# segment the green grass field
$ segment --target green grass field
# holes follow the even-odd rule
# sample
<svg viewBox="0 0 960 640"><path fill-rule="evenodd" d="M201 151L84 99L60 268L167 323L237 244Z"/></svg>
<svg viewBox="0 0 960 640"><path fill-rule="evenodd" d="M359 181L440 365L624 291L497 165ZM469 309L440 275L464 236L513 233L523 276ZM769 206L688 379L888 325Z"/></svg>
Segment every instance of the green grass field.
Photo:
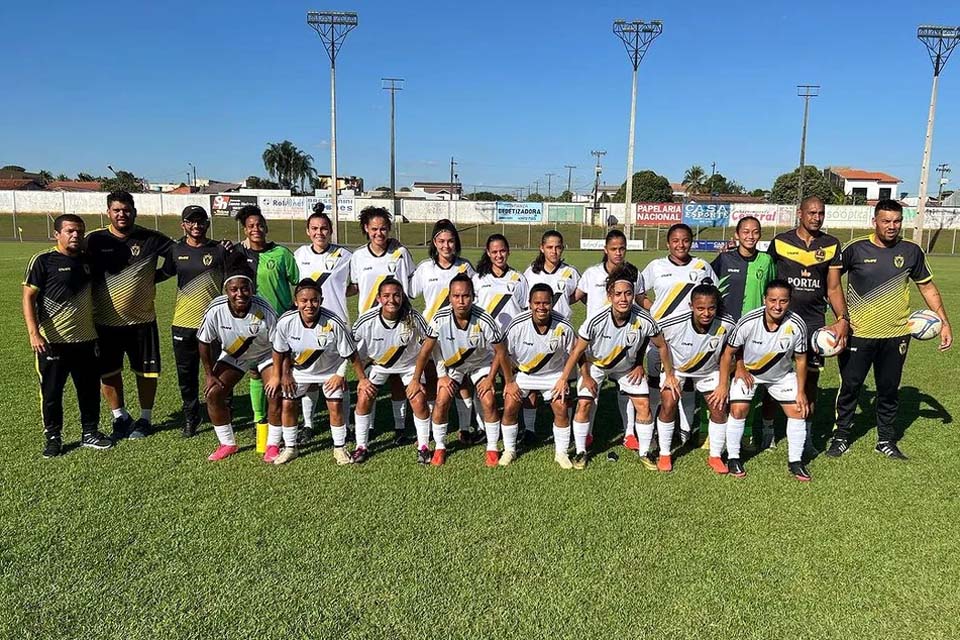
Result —
<svg viewBox="0 0 960 640"><path fill-rule="evenodd" d="M249 424L237 433L242 453L218 465L205 461L216 441L208 424L194 440L180 439L179 406L169 335L174 286L161 285L158 303L165 362L155 419L166 429L142 442L125 441L106 453L78 448L55 460L42 460L37 384L20 310L20 284L26 261L44 244L0 244L0 302L6 311L0 353L8 368L2 379L3 451L0 469L0 638L597 638L960 638L960 491L960 437L951 415L960 411L956 383L958 351L938 355L933 343L913 343L905 374L900 417L908 463L891 462L873 453L871 394L865 394L858 439L843 460L817 459L810 466L815 481L801 485L786 475L785 445L747 461L748 477L740 481L710 474L700 449L682 456L669 476L646 472L632 455L610 464L599 454L583 472L563 471L553 463L552 443L527 452L508 468L485 469L482 446L452 450L445 468L418 468L413 448L392 449L387 435L378 436L371 460L361 467L336 467L325 430L292 465L265 466L255 454ZM931 264L954 319L960 316L960 261L940 257ZM600 403L596 452L614 446L620 431L615 404L609 390ZM828 363L817 413L818 445L823 448L837 384L836 363ZM68 395L65 443L79 440L72 389ZM573 251L569 260L582 268L597 256ZM381 430L392 422L386 401L379 412ZM513 264L527 263L531 253L515 252ZM539 432L550 432L545 413L540 413ZM652 254L631 256L642 267ZM234 403L249 416L245 397Z"/></svg>

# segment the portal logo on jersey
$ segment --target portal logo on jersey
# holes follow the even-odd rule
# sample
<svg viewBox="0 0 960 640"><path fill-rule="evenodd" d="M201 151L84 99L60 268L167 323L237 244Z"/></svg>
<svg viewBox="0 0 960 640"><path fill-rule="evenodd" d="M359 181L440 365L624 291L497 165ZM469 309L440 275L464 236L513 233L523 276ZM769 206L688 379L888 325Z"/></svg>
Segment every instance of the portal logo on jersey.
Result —
<svg viewBox="0 0 960 640"><path fill-rule="evenodd" d="M893 263L895 268L899 269L903 267L905 262L904 256L900 255L894 257Z"/></svg>

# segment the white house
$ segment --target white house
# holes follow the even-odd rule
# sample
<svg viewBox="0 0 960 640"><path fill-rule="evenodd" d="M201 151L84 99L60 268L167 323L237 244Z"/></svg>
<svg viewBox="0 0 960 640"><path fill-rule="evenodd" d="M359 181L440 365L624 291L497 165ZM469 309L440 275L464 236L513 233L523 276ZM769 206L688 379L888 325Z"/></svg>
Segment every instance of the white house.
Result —
<svg viewBox="0 0 960 640"><path fill-rule="evenodd" d="M883 199L895 199L899 196L898 187L903 181L898 178L882 172L868 171L846 167L827 167L824 171L824 175L832 185L842 190L845 195L861 197L868 202Z"/></svg>

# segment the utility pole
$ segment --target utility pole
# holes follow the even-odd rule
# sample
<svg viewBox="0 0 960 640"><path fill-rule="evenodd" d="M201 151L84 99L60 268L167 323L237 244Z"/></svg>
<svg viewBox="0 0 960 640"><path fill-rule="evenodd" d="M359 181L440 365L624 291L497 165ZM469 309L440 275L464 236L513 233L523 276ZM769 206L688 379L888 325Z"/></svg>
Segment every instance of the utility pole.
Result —
<svg viewBox="0 0 960 640"><path fill-rule="evenodd" d="M395 95L397 91L403 90L405 81L401 78L381 78L382 89L390 92L390 186L393 209L392 214L396 217L398 213L398 201L396 193L396 166L395 143Z"/></svg>
<svg viewBox="0 0 960 640"><path fill-rule="evenodd" d="M451 156L450 163L450 185L449 183L450 190L448 204L448 219L452 219L452 213L451 215L454 187L454 177L455 167L459 163L456 163L453 156Z"/></svg>
<svg viewBox="0 0 960 640"><path fill-rule="evenodd" d="M937 167L936 171L940 173L939 187L938 192L938 206L942 206L942 194L944 186L948 181L946 174L952 172L948 163L942 163Z"/></svg>
<svg viewBox="0 0 960 640"><path fill-rule="evenodd" d="M551 185L552 176L557 175L553 173L547 173L546 175L548 182L548 199L552 196L552 192Z"/></svg>
<svg viewBox="0 0 960 640"><path fill-rule="evenodd" d="M197 185L196 172L196 168L194 164L188 161L188 165L191 167L193 174L192 186L196 187ZM188 175L188 183L189 181L189 173Z"/></svg>
<svg viewBox="0 0 960 640"><path fill-rule="evenodd" d="M536 187L535 192L538 196L540 195L539 188L540 180L536 178L535 183Z"/></svg>
<svg viewBox="0 0 960 640"><path fill-rule="evenodd" d="M819 94L820 85L797 85L797 96L804 98L804 109L800 155L797 204L799 206L803 199L803 189L805 158L805 149L809 108L809 101L811 97L817 97Z"/></svg>
<svg viewBox="0 0 960 640"><path fill-rule="evenodd" d="M631 22L616 20L613 24L613 31L623 42L629 56L633 71L632 76L631 104L627 159L626 193L625 202L625 231L628 241L631 237L633 159L634 149L635 120L637 85L637 73L638 67L653 40L662 33L662 22L658 20L647 22L635 20Z"/></svg>
<svg viewBox="0 0 960 640"><path fill-rule="evenodd" d="M572 194L571 186L572 182L572 170L578 167L574 165L563 165L568 171L567 192Z"/></svg>
<svg viewBox="0 0 960 640"><path fill-rule="evenodd" d="M927 199L927 184L932 143L939 76L950 55L960 39L960 27L953 27L926 25L921 25L918 29L917 36L926 47L934 68L933 80L921 171L917 213L913 239L916 243L921 244L924 224Z"/></svg>
<svg viewBox="0 0 960 640"><path fill-rule="evenodd" d="M333 227L332 232L332 242L337 242L339 217L338 200L336 136L335 60L337 55L345 40L346 35L358 25L357 12L326 12L308 11L307 16L307 24L316 31L322 42L330 60L331 102L331 138L330 142L331 164L331 181L330 186Z"/></svg>
<svg viewBox="0 0 960 640"><path fill-rule="evenodd" d="M607 152L604 150L593 150L590 155L596 156L594 193L593 204L593 218L596 218L598 210L598 194L600 179L602 172L602 166L601 162L602 158Z"/></svg>

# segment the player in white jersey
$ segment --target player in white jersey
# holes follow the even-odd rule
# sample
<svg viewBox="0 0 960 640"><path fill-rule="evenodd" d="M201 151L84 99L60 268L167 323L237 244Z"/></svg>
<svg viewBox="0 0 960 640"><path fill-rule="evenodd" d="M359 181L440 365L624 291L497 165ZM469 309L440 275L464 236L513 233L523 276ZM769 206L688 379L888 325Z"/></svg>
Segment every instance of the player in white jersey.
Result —
<svg viewBox="0 0 960 640"><path fill-rule="evenodd" d="M228 258L225 266L226 276L223 288L225 295L215 298L207 308L197 335L200 359L205 373L204 395L207 400L208 412L220 445L207 459L217 462L238 452L232 424L232 415L229 403L234 388L247 372L260 372L265 382L269 425L279 425L281 421L281 405L278 391L279 377L272 372L271 339L278 317L269 303L253 294L255 276L247 266L245 255L237 253ZM221 345L220 357L215 361L213 343Z"/></svg>
<svg viewBox="0 0 960 640"><path fill-rule="evenodd" d="M745 315L738 322L728 342L724 356L721 360L721 383L714 395L717 404L729 397L730 409L727 430L728 470L731 475L742 477L746 474L740 458L739 445L752 400L758 387L764 387L769 395L780 404L787 418L788 466L790 472L797 480L808 481L812 478L802 462L802 456L806 434L805 418L809 415L810 405L804 391L807 373L807 356L808 344L805 324L799 315L789 311L793 286L783 279L774 279L766 285L764 293L764 306ZM729 378L733 356L737 356L736 373L731 384Z"/></svg>
<svg viewBox="0 0 960 640"><path fill-rule="evenodd" d="M689 226L679 223L671 226L667 232L668 255L651 261L641 272L640 283L641 303L658 322L687 311L692 289L700 283L716 284L718 279L709 262L690 255L693 235ZM680 439L682 444L686 444L692 437L692 428L681 414ZM660 369L656 352L652 350L648 354L648 366L652 377L657 375ZM658 385L651 379L651 406L655 412L659 403ZM625 444L630 440L628 432L625 439ZM648 294L654 295L651 300Z"/></svg>
<svg viewBox="0 0 960 640"><path fill-rule="evenodd" d="M364 441L372 422L377 389L389 380L397 378L404 387L412 381L422 342L426 339L428 331L422 315L412 308L400 282L392 278L387 278L378 287L377 306L361 316L353 326L352 333L369 380L374 389L374 394L360 396L357 403L356 416L358 447L363 433ZM429 449L430 429L430 415L426 394L420 394L410 399L417 434L418 464L429 464L432 459Z"/></svg>
<svg viewBox="0 0 960 640"><path fill-rule="evenodd" d="M323 299L320 286L308 277L297 285L294 296L297 309L287 312L278 320L273 340L273 360L275 369L281 376L283 415L282 428L275 431L271 426L267 444L266 461L282 464L296 457L297 427L302 397L315 389L322 389L327 404L334 447L334 458L339 465L366 460L366 442L361 440L361 432L357 432L357 448L352 459L345 450L346 431L342 398L348 362L352 364L358 378L358 396L370 393L370 384L357 358L356 348L348 327L334 314L322 307ZM279 452L281 436L285 445L283 452Z"/></svg>
<svg viewBox="0 0 960 640"><path fill-rule="evenodd" d="M321 294L324 301L324 307L335 315L345 324L349 325L347 309L347 297L357 295L357 286L353 284L348 285L352 252L345 247L331 243L332 223L328 215L324 213L324 205L318 201L306 223L306 231L311 243L300 247L293 254L299 270L299 280L310 278L321 286ZM313 413L315 405L319 398L319 391L312 391L304 395L302 402L304 430L300 441L308 441L313 437ZM351 402L349 388L344 391L343 404L348 427Z"/></svg>
<svg viewBox="0 0 960 640"><path fill-rule="evenodd" d="M708 407L710 453L707 464L718 473L727 473L727 465L720 459L725 443L728 413L725 403L714 406L715 392L720 383L719 362L736 323L730 315L719 313L721 298L720 291L714 285L702 284L696 286L691 293L689 311L658 322L670 349L675 372L681 384L680 407L673 393L663 393L656 424L660 449L658 468L664 472L672 469L671 450L675 419L679 407L687 414L687 424L692 423L697 391L703 395Z"/></svg>
<svg viewBox="0 0 960 640"><path fill-rule="evenodd" d="M502 428L504 444L504 452L499 461L500 466L507 466L515 458L518 429L517 419L523 406L524 420L533 423L536 411L535 394L541 394L552 410L556 462L564 469L573 468L567 453L570 441L568 408L564 397L554 395L553 390L563 373L566 357L576 343L576 331L569 321L553 311L553 289L545 283L538 283L532 287L528 300L529 310L518 314L505 331L506 352L510 363L503 367L504 389L504 407Z"/></svg>
<svg viewBox="0 0 960 640"><path fill-rule="evenodd" d="M389 237L392 225L390 212L380 207L367 207L360 213L360 229L368 240L367 244L355 249L351 258L350 279L358 288L358 311L361 315L375 306L378 287L387 277L392 277L400 282L408 293L409 280L414 270L413 260L407 248L394 239ZM391 380L391 395L395 434L395 444L403 443L406 418L406 401L404 388Z"/></svg>
<svg viewBox="0 0 960 640"><path fill-rule="evenodd" d="M528 289L526 278L520 273L509 266L510 247L506 237L501 234L493 234L486 239L485 251L477 265L474 283L477 298L476 303L499 322L502 328L506 328L515 316L522 312L527 307Z"/></svg>
<svg viewBox="0 0 960 640"><path fill-rule="evenodd" d="M571 303L573 302L580 275L577 269L563 261L564 241L562 234L555 230L548 230L542 235L539 254L525 271L524 275L530 288L539 283L544 283L550 286L554 293L554 302L553 311L566 318L571 319L572 315ZM533 425L525 425L527 430L533 431Z"/></svg>
<svg viewBox="0 0 960 640"><path fill-rule="evenodd" d="M502 332L497 322L479 307L473 304L474 294L472 278L462 272L450 281L449 306L439 311L428 325L428 335L421 348L413 378L407 388L408 397L413 398L425 392L420 380L432 355L436 363L438 377L436 402L431 422L436 447L431 463L436 466L445 463L445 441L449 408L460 389L470 383L475 389L483 414L486 439L486 466L497 466L499 459L498 446L500 427L500 417L494 394L494 380L501 365L507 358Z"/></svg>
<svg viewBox="0 0 960 640"><path fill-rule="evenodd" d="M591 410L598 398L600 388L606 378L617 382L619 389L630 397L635 409L642 461L647 466L649 462L645 455L653 435L653 421L648 400L649 391L647 379L642 362L648 342L659 350L664 368L663 386L679 394L678 383L673 371L671 356L659 328L648 312L634 303L636 271L628 266L609 275L607 291L611 305L608 310L586 320L579 329L577 342L566 362L563 373L554 388L554 395L566 396L567 380L579 364L580 372L577 387L578 402L573 424L576 453L573 463L574 468L584 468L587 461L587 440Z"/></svg>

